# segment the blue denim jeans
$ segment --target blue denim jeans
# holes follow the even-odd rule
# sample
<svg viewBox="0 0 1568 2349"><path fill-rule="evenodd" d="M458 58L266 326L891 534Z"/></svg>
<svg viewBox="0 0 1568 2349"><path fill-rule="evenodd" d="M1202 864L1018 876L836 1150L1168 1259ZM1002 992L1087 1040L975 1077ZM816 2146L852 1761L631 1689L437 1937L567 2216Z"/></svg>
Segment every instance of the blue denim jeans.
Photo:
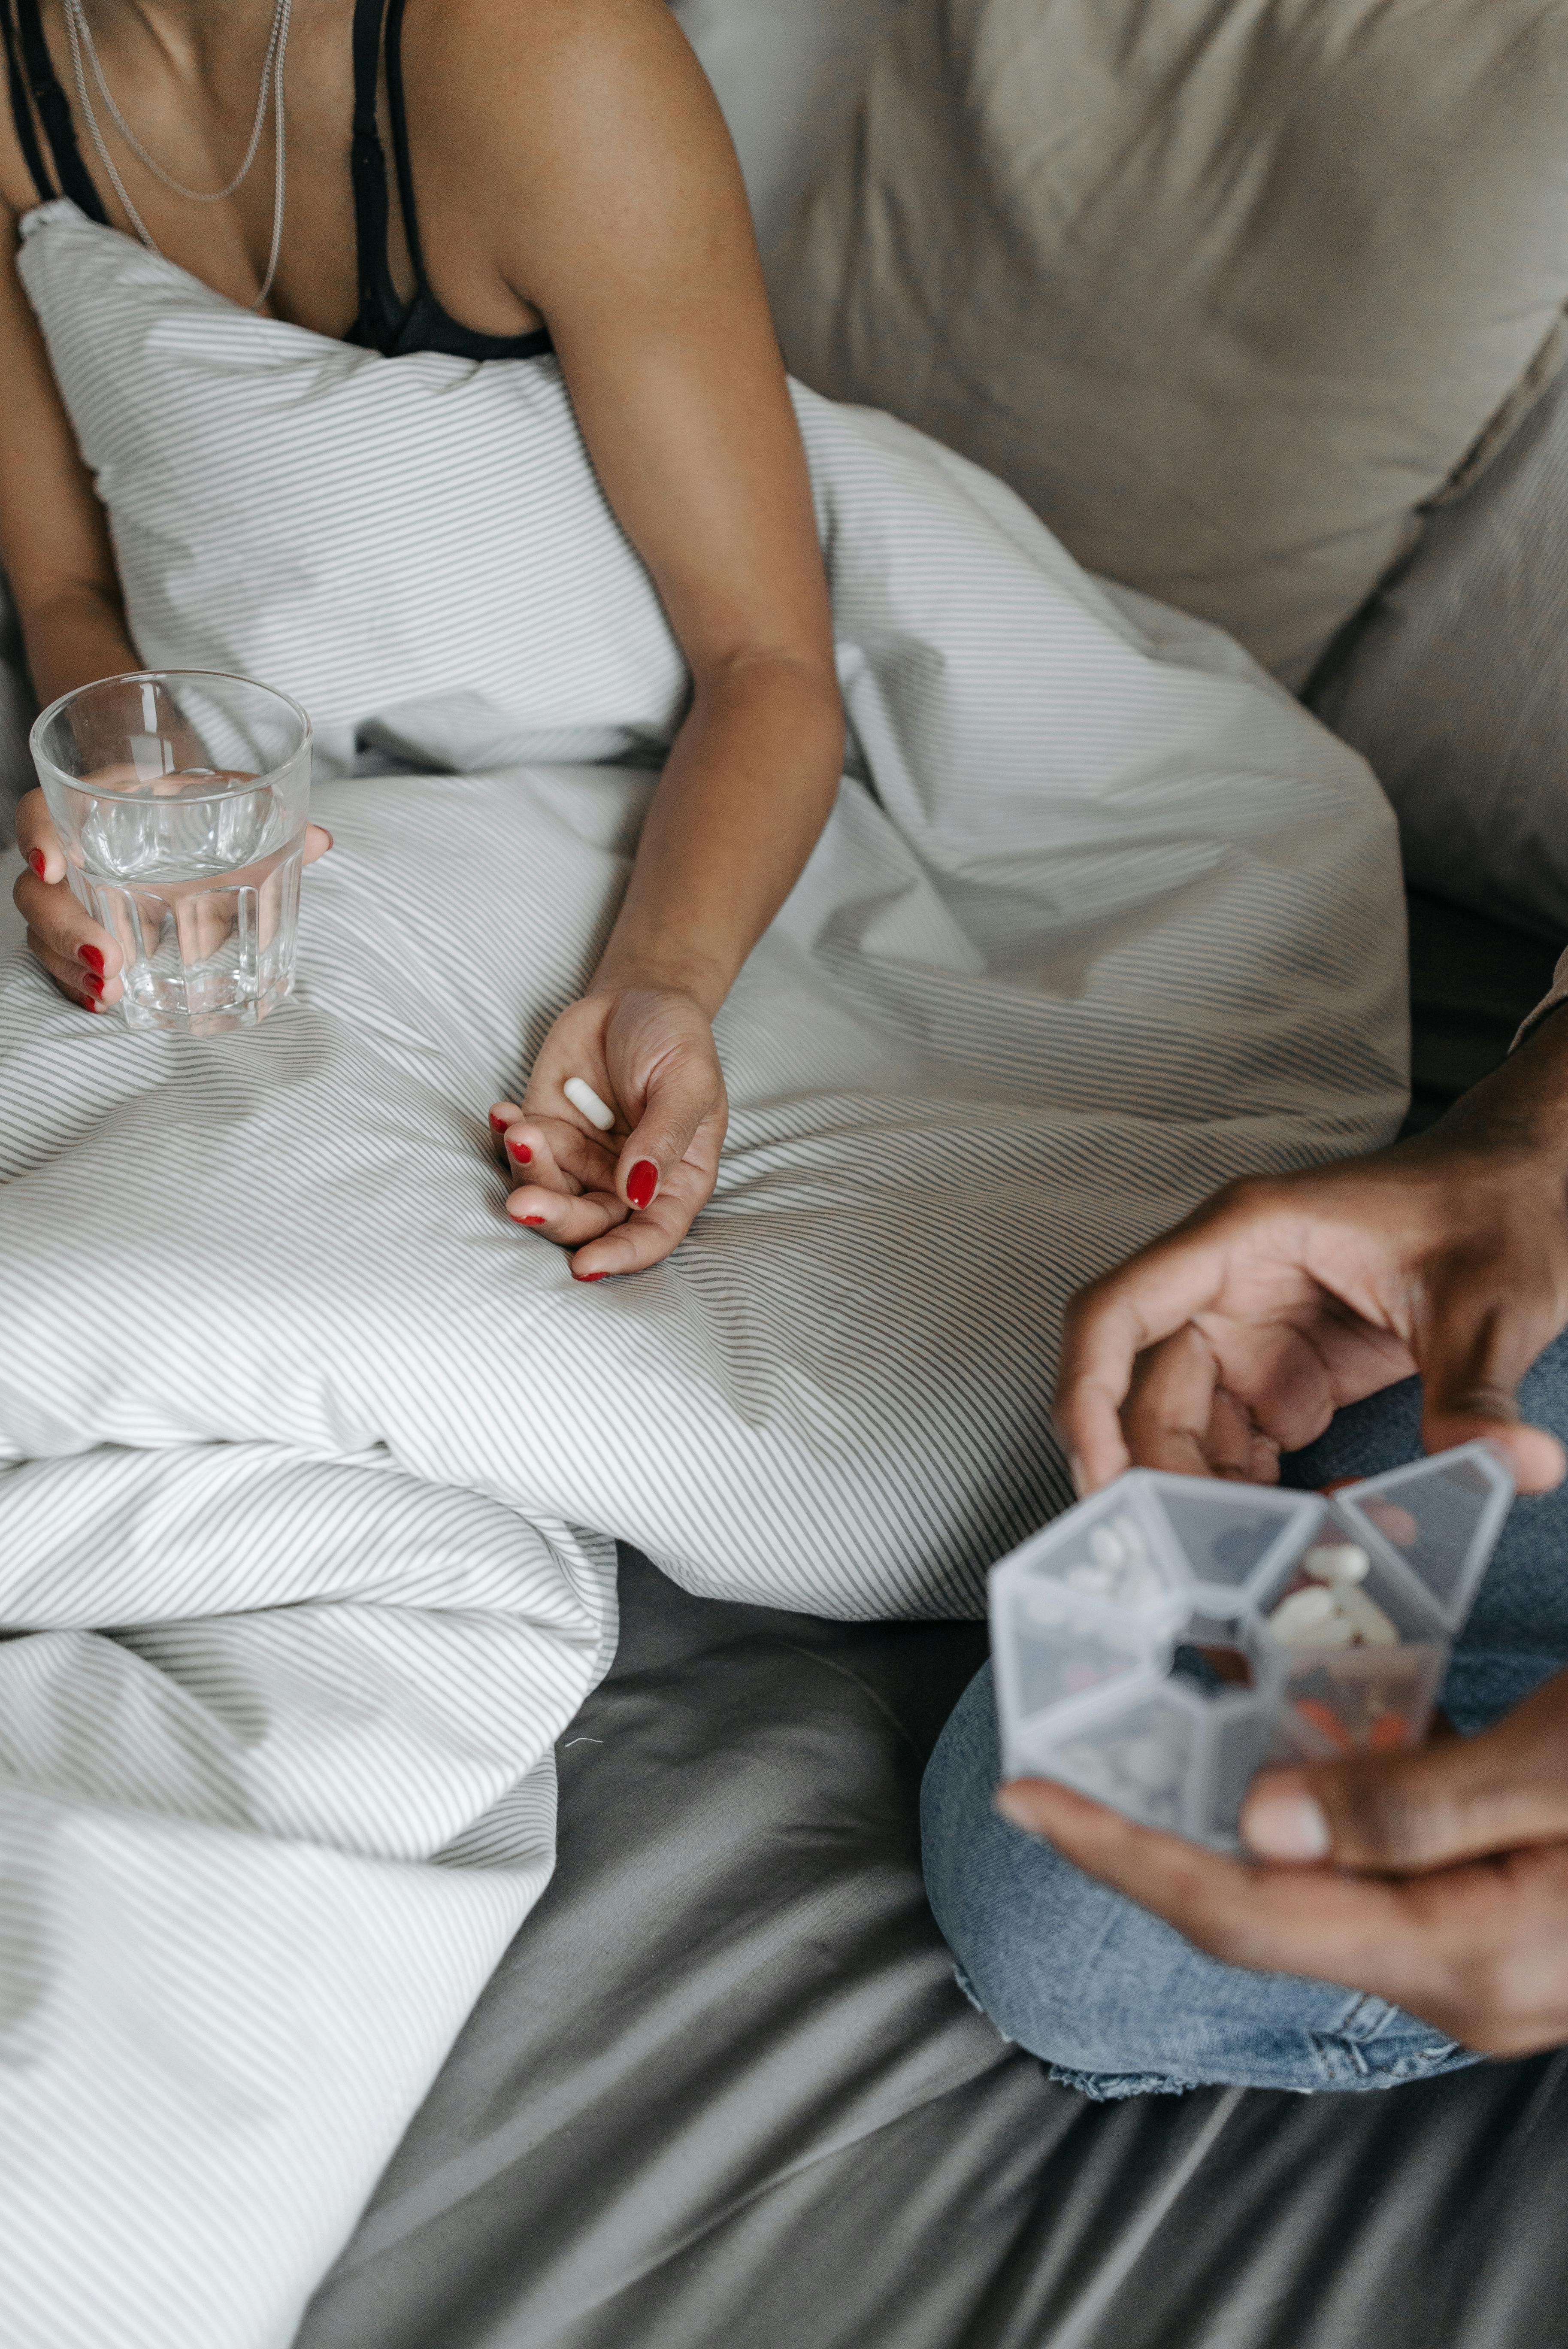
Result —
<svg viewBox="0 0 1568 2349"><path fill-rule="evenodd" d="M1298 2091L1375 2089L1435 2075L1479 2060L1469 2051L1382 1999L1319 1982L1235 1969L1199 1952L1164 1922L1082 1873L1047 1844L1001 1819L991 1806L1000 1762L989 1664L974 1680L945 1727L926 1772L922 1804L925 1877L933 1910L956 1961L960 1985L1006 2036L1040 2056L1054 2078L1099 2099L1226 2083ZM1501 1716L1568 1661L1568 1485L1553 1494L1516 1502L1452 1661L1440 1702L1458 1728L1470 1734ZM1395 1466L1419 1454L1419 1385L1413 1380L1340 1413L1319 1442L1283 1463L1283 1481L1301 1488ZM1542 1355L1520 1391L1524 1416L1568 1440L1568 1334Z"/></svg>

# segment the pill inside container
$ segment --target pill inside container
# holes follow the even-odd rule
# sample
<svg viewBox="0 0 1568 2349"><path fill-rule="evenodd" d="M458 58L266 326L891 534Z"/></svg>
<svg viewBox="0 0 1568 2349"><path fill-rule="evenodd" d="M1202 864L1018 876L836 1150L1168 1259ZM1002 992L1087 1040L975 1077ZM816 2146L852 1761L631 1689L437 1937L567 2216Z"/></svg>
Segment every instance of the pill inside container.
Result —
<svg viewBox="0 0 1568 2349"><path fill-rule="evenodd" d="M1508 1472L1484 1446L1470 1445L1349 1490L1335 1498L1134 1470L1043 1530L991 1572L992 1646L1006 1775L1051 1774L1138 1819L1234 1850L1238 1814L1255 1770L1272 1760L1393 1751L1424 1737L1451 1644L1507 1511Z"/></svg>

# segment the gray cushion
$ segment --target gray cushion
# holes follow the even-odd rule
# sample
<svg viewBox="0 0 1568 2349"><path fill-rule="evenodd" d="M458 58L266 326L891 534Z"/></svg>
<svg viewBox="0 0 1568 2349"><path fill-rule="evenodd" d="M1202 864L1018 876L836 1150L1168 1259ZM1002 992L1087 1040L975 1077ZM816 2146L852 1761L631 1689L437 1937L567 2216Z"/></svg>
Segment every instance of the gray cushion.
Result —
<svg viewBox="0 0 1568 2349"><path fill-rule="evenodd" d="M1418 548L1331 657L1310 698L1321 716L1367 756L1397 808L1409 883L1480 912L1535 929L1559 946L1568 937L1568 375L1559 375L1501 455L1464 492L1433 509Z"/></svg>
<svg viewBox="0 0 1568 2349"><path fill-rule="evenodd" d="M876 51L863 99L778 258L771 275L787 354L796 371L824 392L889 408L997 472L1027 499L1085 564L1221 623L1293 686L1414 536L1416 514L1481 440L1499 446L1535 379L1521 387L1568 298L1568 10L1542 0L908 0Z"/></svg>

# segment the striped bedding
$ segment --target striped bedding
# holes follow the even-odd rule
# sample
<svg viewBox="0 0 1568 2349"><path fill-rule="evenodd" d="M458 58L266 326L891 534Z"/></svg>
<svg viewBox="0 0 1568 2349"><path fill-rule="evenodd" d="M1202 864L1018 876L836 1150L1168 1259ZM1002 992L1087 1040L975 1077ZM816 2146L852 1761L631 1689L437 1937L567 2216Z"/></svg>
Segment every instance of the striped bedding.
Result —
<svg viewBox="0 0 1568 2349"><path fill-rule="evenodd" d="M148 660L251 670L308 701L325 746L316 810L338 844L307 876L299 994L254 1034L208 1041L130 1034L61 1002L18 949L0 969L0 2289L9 2349L258 2349L282 2344L553 1859L552 1744L614 1652L615 1536L634 1541L689 1589L848 1618L975 1613L985 1564L1068 1496L1046 1403L1063 1295L1230 1174L1359 1148L1392 1132L1404 1089L1401 907L1392 823L1367 770L1212 632L1085 577L1009 492L903 426L798 394L832 584L854 758L824 838L718 1021L735 1119L715 1200L671 1263L624 1282L573 1287L559 1253L506 1223L484 1118L593 966L686 685L656 596L602 500L553 362L388 361L232 308L170 265L57 204L30 217L22 272L113 525L137 640Z"/></svg>

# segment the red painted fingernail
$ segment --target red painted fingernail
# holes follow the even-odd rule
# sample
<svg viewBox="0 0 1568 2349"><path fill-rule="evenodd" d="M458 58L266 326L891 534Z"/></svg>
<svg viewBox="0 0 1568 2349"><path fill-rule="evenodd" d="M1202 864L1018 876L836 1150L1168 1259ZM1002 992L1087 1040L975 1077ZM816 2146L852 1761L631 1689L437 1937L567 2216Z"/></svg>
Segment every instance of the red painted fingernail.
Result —
<svg viewBox="0 0 1568 2349"><path fill-rule="evenodd" d="M508 1142L507 1146L509 1154L517 1161L521 1164L531 1163L532 1154L531 1148L527 1144L514 1142Z"/></svg>
<svg viewBox="0 0 1568 2349"><path fill-rule="evenodd" d="M602 1271L584 1275L580 1275L573 1273L573 1278L584 1285L601 1280L606 1276Z"/></svg>
<svg viewBox="0 0 1568 2349"><path fill-rule="evenodd" d="M521 1220L523 1224L531 1226L542 1226L545 1220L542 1216L528 1216L517 1220Z"/></svg>
<svg viewBox="0 0 1568 2349"><path fill-rule="evenodd" d="M41 878L46 874L46 856L40 849L35 849L28 853L28 861L36 874Z"/></svg>
<svg viewBox="0 0 1568 2349"><path fill-rule="evenodd" d="M498 1134L503 1133L509 1121L492 1110L489 1114L489 1122L491 1131Z"/></svg>
<svg viewBox="0 0 1568 2349"><path fill-rule="evenodd" d="M101 978L106 974L106 960L102 951L88 944L83 944L77 949L79 960Z"/></svg>
<svg viewBox="0 0 1568 2349"><path fill-rule="evenodd" d="M626 1195L629 1202L636 1209L644 1209L651 1203L658 1185L658 1169L653 1161L642 1160L633 1165L626 1178Z"/></svg>
<svg viewBox="0 0 1568 2349"><path fill-rule="evenodd" d="M90 996L96 1000L101 998L106 982L102 977L90 973L83 978L81 983Z"/></svg>

